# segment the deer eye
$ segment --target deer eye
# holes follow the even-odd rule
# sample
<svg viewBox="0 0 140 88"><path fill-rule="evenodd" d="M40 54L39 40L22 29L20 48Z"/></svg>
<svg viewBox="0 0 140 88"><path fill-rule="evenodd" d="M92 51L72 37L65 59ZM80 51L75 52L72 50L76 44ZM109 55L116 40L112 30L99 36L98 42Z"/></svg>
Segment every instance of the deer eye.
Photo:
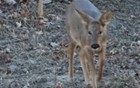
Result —
<svg viewBox="0 0 140 88"><path fill-rule="evenodd" d="M101 30L100 32L99 30L99 34L102 34Z"/></svg>
<svg viewBox="0 0 140 88"><path fill-rule="evenodd" d="M88 33L90 36L92 34L89 30Z"/></svg>

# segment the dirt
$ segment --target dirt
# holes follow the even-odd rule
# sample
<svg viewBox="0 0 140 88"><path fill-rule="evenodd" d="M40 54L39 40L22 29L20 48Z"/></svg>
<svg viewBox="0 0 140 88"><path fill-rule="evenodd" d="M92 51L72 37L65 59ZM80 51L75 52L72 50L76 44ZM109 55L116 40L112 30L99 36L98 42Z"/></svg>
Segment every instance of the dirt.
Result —
<svg viewBox="0 0 140 88"><path fill-rule="evenodd" d="M32 0L24 4L10 5L1 4L0 7L1 12L0 15L0 88L56 88L54 87L61 88L90 88L90 86L84 84L83 72L81 66L79 62L79 58L77 54L75 54L74 58L74 69L75 67L74 80L69 82L68 71L68 60L67 53L65 49L67 46L67 42L65 43L66 38L67 40L67 34L65 29L65 25L64 21L65 17L65 12L67 7L70 2L67 1L63 2L56 1L44 5L44 15L46 19L44 26L38 25L37 19L38 21L37 12L37 2ZM113 13L113 18L107 29L108 31L107 54L105 61L104 75L102 80L98 82L98 88L140 88L140 0L95 0L94 3L102 12L111 10ZM41 31L41 26L43 31Z"/></svg>

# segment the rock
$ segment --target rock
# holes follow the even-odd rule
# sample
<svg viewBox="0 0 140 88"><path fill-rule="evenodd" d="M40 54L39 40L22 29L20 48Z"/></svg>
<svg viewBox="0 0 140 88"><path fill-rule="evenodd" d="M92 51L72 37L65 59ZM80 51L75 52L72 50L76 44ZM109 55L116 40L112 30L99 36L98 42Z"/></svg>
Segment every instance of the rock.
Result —
<svg viewBox="0 0 140 88"><path fill-rule="evenodd" d="M136 44L140 45L140 40L136 42L138 43Z"/></svg>
<svg viewBox="0 0 140 88"><path fill-rule="evenodd" d="M44 2L42 3L47 4L52 2L52 0L51 0L44 0Z"/></svg>
<svg viewBox="0 0 140 88"><path fill-rule="evenodd" d="M15 65L10 65L9 68L13 73L17 68L17 66Z"/></svg>
<svg viewBox="0 0 140 88"><path fill-rule="evenodd" d="M10 83L8 88L21 88L21 86L17 81L13 81Z"/></svg>
<svg viewBox="0 0 140 88"><path fill-rule="evenodd" d="M2 10L0 8L0 14L2 14Z"/></svg>
<svg viewBox="0 0 140 88"><path fill-rule="evenodd" d="M52 42L49 44L53 47L55 47L60 46L56 43Z"/></svg>
<svg viewBox="0 0 140 88"><path fill-rule="evenodd" d="M12 5L16 4L16 1L14 0L5 0L6 3L10 5Z"/></svg>

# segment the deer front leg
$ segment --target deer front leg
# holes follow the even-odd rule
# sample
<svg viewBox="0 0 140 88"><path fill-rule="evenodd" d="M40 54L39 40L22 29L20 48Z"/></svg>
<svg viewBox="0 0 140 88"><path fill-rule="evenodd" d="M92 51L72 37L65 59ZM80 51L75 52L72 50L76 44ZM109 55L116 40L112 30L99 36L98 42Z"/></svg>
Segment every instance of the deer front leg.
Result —
<svg viewBox="0 0 140 88"><path fill-rule="evenodd" d="M101 80L103 75L104 63L105 56L106 52L106 46L104 46L102 50L99 54L99 67L98 80Z"/></svg>
<svg viewBox="0 0 140 88"><path fill-rule="evenodd" d="M38 15L41 19L43 16L43 0L38 0Z"/></svg>
<svg viewBox="0 0 140 88"><path fill-rule="evenodd" d="M82 68L84 76L85 82L86 84L90 84L89 74L89 70L87 66L87 63L86 56L83 50L80 50L79 54L80 60L80 61Z"/></svg>
<svg viewBox="0 0 140 88"><path fill-rule="evenodd" d="M73 67L74 69L73 64L74 66L73 60L74 50L76 46L76 44L75 43L71 43L69 47L69 77L71 81L73 78L74 70Z"/></svg>
<svg viewBox="0 0 140 88"><path fill-rule="evenodd" d="M96 74L95 63L93 58L93 54L88 54L87 57L88 62L89 66L89 68L90 76L89 74L90 78L91 78L90 83L93 88L97 88L97 84L96 80L97 82L96 78Z"/></svg>

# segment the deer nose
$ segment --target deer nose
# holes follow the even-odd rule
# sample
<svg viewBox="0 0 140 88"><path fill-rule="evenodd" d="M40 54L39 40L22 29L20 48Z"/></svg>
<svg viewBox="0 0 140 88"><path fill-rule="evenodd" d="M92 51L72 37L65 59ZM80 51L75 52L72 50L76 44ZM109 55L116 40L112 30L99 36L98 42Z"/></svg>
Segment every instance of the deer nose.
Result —
<svg viewBox="0 0 140 88"><path fill-rule="evenodd" d="M96 49L100 47L99 44L93 44L92 43L91 48Z"/></svg>

